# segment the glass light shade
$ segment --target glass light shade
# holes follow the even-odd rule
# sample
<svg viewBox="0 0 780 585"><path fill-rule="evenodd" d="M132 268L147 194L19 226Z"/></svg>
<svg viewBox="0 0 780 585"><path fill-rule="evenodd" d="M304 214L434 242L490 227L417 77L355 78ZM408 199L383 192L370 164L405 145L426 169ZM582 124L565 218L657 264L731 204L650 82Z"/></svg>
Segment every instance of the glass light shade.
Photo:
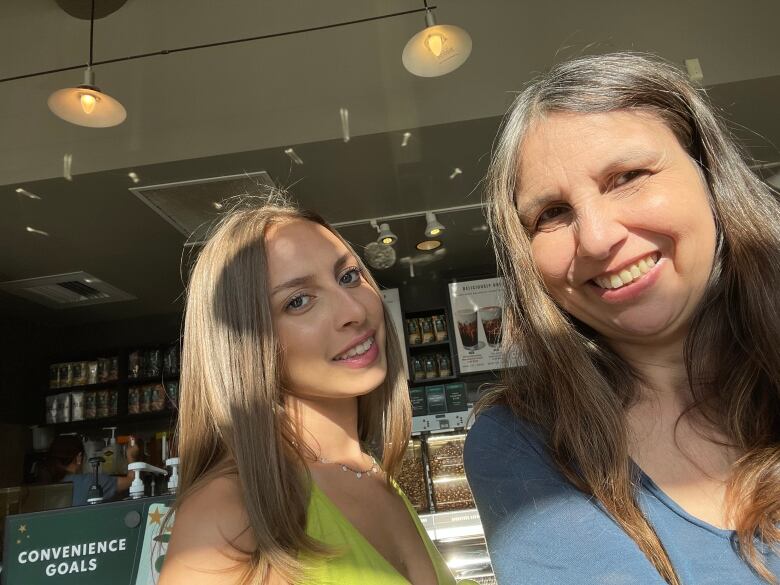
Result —
<svg viewBox="0 0 780 585"><path fill-rule="evenodd" d="M427 27L412 37L407 43L403 51L402 60L404 67L413 74L422 77L434 77L444 75L458 68L468 59L472 49L472 41L470 35L462 28L452 25L434 25Z"/></svg>
<svg viewBox="0 0 780 585"><path fill-rule="evenodd" d="M81 85L81 86L61 89L54 92L48 97L48 107L56 115L66 121L80 126L101 128L115 126L122 123L126 118L126 110L119 101L104 93L94 86Z"/></svg>

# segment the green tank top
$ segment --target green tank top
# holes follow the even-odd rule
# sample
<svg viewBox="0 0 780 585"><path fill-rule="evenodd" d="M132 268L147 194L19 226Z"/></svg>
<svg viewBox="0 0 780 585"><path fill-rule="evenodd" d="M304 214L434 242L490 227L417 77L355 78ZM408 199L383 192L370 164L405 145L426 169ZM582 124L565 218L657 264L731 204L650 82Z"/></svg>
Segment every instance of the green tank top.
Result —
<svg viewBox="0 0 780 585"><path fill-rule="evenodd" d="M394 568L366 539L342 513L334 503L313 483L312 492L307 514L307 535L337 550L345 552L335 557L324 559L319 558L303 560L307 570L304 585L409 585L409 581ZM437 576L437 585L455 585L456 582L443 559L427 534L411 504L394 481L393 486L403 501L408 512L413 519L419 535L430 557ZM474 583L470 581L460 581L461 584Z"/></svg>

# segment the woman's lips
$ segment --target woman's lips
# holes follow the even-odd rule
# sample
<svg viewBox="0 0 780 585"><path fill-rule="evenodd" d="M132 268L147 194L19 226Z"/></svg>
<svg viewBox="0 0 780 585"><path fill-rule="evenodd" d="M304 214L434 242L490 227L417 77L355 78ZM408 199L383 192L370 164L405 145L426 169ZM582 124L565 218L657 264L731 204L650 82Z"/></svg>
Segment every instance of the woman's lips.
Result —
<svg viewBox="0 0 780 585"><path fill-rule="evenodd" d="M377 360L379 353L378 343L377 343L375 338L374 341L368 350L361 354L349 357L333 360L336 364L355 369L363 368L371 365Z"/></svg>

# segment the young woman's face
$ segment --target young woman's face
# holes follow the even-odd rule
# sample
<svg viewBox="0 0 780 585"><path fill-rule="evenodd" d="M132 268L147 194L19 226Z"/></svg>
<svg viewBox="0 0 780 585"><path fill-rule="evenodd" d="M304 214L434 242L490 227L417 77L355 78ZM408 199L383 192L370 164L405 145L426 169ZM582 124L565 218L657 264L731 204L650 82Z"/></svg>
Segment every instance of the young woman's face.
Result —
<svg viewBox="0 0 780 585"><path fill-rule="evenodd" d="M676 338L685 333L693 313L702 296L712 268L716 241L716 231L706 185L695 163L682 148L672 131L658 118L648 113L620 111L596 114L553 113L534 122L521 148L516 204L521 220L531 235L532 254L552 296L568 312L611 340L631 340L646 344Z"/></svg>
<svg viewBox="0 0 780 585"><path fill-rule="evenodd" d="M384 311L380 295L362 276L355 257L335 235L321 225L305 220L294 220L269 227L266 236L266 248L270 285L270 298L275 330L282 347L285 387L292 394L309 399L353 397L369 393L381 384L386 375Z"/></svg>

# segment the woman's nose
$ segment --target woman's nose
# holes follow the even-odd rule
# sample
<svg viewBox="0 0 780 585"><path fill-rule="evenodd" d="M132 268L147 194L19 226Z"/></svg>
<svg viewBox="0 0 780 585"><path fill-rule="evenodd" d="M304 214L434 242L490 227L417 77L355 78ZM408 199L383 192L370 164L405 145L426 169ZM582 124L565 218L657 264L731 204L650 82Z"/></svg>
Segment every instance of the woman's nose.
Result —
<svg viewBox="0 0 780 585"><path fill-rule="evenodd" d="M590 258L596 260L605 260L615 253L617 249L626 239L628 231L620 220L616 210L606 205L594 205L581 210L576 221L575 234L577 245L577 256L585 258Z"/></svg>
<svg viewBox="0 0 780 585"><path fill-rule="evenodd" d="M365 321L367 314L366 306L362 301L359 288L349 288L339 287L338 293L334 296L334 304L333 309L336 324L339 329L353 324L360 324Z"/></svg>

